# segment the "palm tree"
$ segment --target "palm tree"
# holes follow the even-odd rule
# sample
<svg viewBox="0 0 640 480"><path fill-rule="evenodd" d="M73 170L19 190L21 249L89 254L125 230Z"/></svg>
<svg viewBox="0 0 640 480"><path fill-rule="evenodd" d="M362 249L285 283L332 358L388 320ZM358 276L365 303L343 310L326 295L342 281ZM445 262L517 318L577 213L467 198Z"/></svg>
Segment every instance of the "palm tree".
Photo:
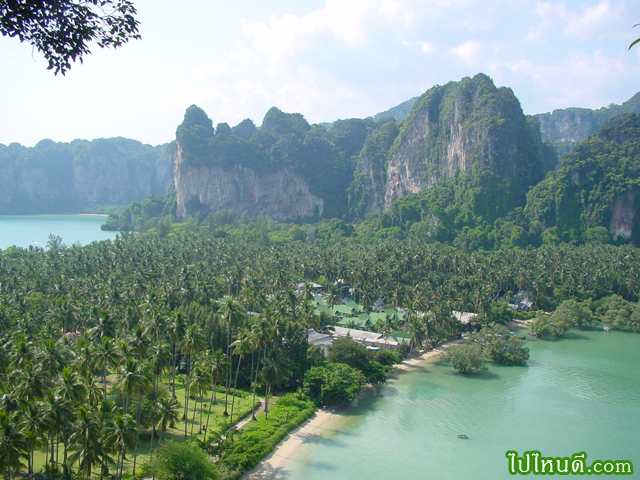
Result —
<svg viewBox="0 0 640 480"><path fill-rule="evenodd" d="M23 365L21 369L16 369L11 372L9 380L15 386L13 393L18 401L22 402L26 402L42 398L47 389L49 380L44 372L42 372L39 365L27 364Z"/></svg>
<svg viewBox="0 0 640 480"><path fill-rule="evenodd" d="M178 342L183 338L185 331L185 324L183 315L179 312L173 311L170 322L170 333L169 338L171 342L172 360L172 378L171 383L173 396L175 397L175 386L176 364L178 353Z"/></svg>
<svg viewBox="0 0 640 480"><path fill-rule="evenodd" d="M46 443L46 425L44 417L42 414L42 404L30 402L20 414L20 420L19 425L20 431L24 436L28 454L28 478L32 480L34 473L34 453L36 448Z"/></svg>
<svg viewBox="0 0 640 480"><path fill-rule="evenodd" d="M187 380L184 385L185 391L185 408L184 412L185 430L185 439L187 436L187 432L189 401L189 392L191 372L191 363L194 352L197 351L201 343L200 332L199 328L195 325L190 325L185 331L184 337L180 343L180 349L182 353L187 355Z"/></svg>
<svg viewBox="0 0 640 480"><path fill-rule="evenodd" d="M93 352L95 360L95 367L102 371L102 381L104 389L104 396L106 399L107 391L107 368L114 368L117 366L121 359L119 350L114 340L105 336L101 340L96 347Z"/></svg>
<svg viewBox="0 0 640 480"><path fill-rule="evenodd" d="M0 469L7 480L11 480L12 471L19 472L24 465L22 460L30 458L27 453L28 447L25 436L7 412L0 410Z"/></svg>
<svg viewBox="0 0 640 480"><path fill-rule="evenodd" d="M405 324L405 329L411 332L411 337L409 343L409 348L411 352L422 345L425 339L425 330L423 318L415 312L412 308L408 308L405 312L404 316Z"/></svg>
<svg viewBox="0 0 640 480"><path fill-rule="evenodd" d="M151 370L154 375L153 396L153 405L157 402L159 384L162 373L169 365L169 345L161 343L156 343L149 348L149 359ZM152 410L152 428L150 444L150 451L153 452L153 445L155 433L155 409Z"/></svg>
<svg viewBox="0 0 640 480"><path fill-rule="evenodd" d="M205 435L208 430L209 421L212 405L216 403L216 390L219 379L226 375L230 368L230 362L229 357L220 350L216 350L209 355L209 351L205 352L205 360L213 382L212 391L207 418L207 421L205 427Z"/></svg>
<svg viewBox="0 0 640 480"><path fill-rule="evenodd" d="M240 306L231 298L228 298L223 305L221 309L221 313L225 324L227 332L226 355L230 358L231 336L231 329L239 326L244 318L244 312ZM228 415L227 408L231 377L231 369L230 369L227 376L225 398L225 406L224 415Z"/></svg>
<svg viewBox="0 0 640 480"><path fill-rule="evenodd" d="M268 357L263 359L264 363L261 373L261 378L266 386L265 399L265 420L268 416L268 405L270 392L273 386L277 386L284 378L284 368L280 356L275 352Z"/></svg>
<svg viewBox="0 0 640 480"><path fill-rule="evenodd" d="M137 358L142 359L146 357L149 344L149 340L146 336L145 332L141 324L139 323L135 325L132 336L129 339L129 344Z"/></svg>
<svg viewBox="0 0 640 480"><path fill-rule="evenodd" d="M137 426L135 421L131 415L127 414L116 414L110 422L105 423L103 430L103 435L104 443L117 455L116 462L116 467L115 478L122 478L123 466L126 454L126 447L130 448L134 446L137 440Z"/></svg>
<svg viewBox="0 0 640 480"><path fill-rule="evenodd" d="M123 390L123 413L128 413L128 407L130 398L133 392L137 392L136 425L136 439L134 449L134 455L133 474L135 477L140 420L140 411L142 391L147 387L151 380L150 375L145 364L132 358L127 358L125 364L121 366L117 382L118 386Z"/></svg>
<svg viewBox="0 0 640 480"><path fill-rule="evenodd" d="M73 426L73 432L70 438L72 453L69 458L72 464L78 462L80 470L85 471L87 480L91 478L92 467L96 464L101 462L103 458L107 458L105 451L106 446L100 441L101 426L95 414L80 406L77 411L77 419Z"/></svg>
<svg viewBox="0 0 640 480"><path fill-rule="evenodd" d="M200 362L194 367L189 383L189 390L190 394L198 398L200 402L200 414L199 425L202 426L202 419L203 413L202 402L202 398L208 390L210 378L209 372L205 368L202 362ZM194 404L190 435L193 437L193 430L194 428L197 408Z"/></svg>
<svg viewBox="0 0 640 480"><path fill-rule="evenodd" d="M36 358L42 371L48 375L50 379L55 379L58 375L63 366L68 362L68 350L63 348L63 344L54 338L48 338L36 352Z"/></svg>
<svg viewBox="0 0 640 480"><path fill-rule="evenodd" d="M59 381L57 386L57 390L63 398L73 405L78 405L82 403L86 394L86 388L79 375L69 367L64 367L61 373Z"/></svg>
<svg viewBox="0 0 640 480"><path fill-rule="evenodd" d="M260 360L260 353L264 340L265 330L262 328L264 324L261 317L257 322L253 324L249 337L249 347L252 354L251 364L250 381L252 389L252 420L257 420L255 416L256 394L258 368ZM255 354L257 350L257 363L255 360Z"/></svg>
<svg viewBox="0 0 640 480"><path fill-rule="evenodd" d="M327 303L328 303L331 309L331 314L333 318L334 315L334 306L340 302L340 297L338 289L334 284L329 285L329 290L326 296Z"/></svg>
<svg viewBox="0 0 640 480"><path fill-rule="evenodd" d="M230 417L229 421L231 426L233 423L233 416L237 383L238 376L241 362L245 354L250 352L251 340L248 328L240 328L238 334L233 338L237 339L232 343L233 350L233 354L239 356L235 377L233 394Z"/></svg>
<svg viewBox="0 0 640 480"><path fill-rule="evenodd" d="M179 418L179 413L180 405L175 397L169 397L171 398L161 399L156 402L156 412L154 416L161 429L158 445L160 447L163 437L163 435L167 428L175 428L175 423Z"/></svg>
<svg viewBox="0 0 640 480"><path fill-rule="evenodd" d="M61 433L65 427L73 417L73 412L72 405L66 400L59 395L52 388L45 393L42 409L42 412L50 439L48 443L50 449L50 454L47 459L53 466L54 462L54 455L57 451L56 446L57 446L56 437L60 438Z"/></svg>

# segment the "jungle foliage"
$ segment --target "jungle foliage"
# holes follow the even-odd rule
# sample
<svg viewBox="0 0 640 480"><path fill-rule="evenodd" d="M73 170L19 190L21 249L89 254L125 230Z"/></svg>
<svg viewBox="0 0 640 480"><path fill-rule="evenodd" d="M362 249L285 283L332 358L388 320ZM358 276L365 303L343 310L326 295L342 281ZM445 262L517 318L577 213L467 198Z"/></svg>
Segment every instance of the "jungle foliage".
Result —
<svg viewBox="0 0 640 480"><path fill-rule="evenodd" d="M347 340L339 343L326 364L307 347L307 328L323 331L330 321L313 309L311 281L323 285L331 302L339 302L342 288L352 288L354 300L369 306L373 298L405 309L401 320L380 322L384 333L400 333L413 351L450 338L465 328L452 316L451 311L475 312L485 338L463 370L481 368L474 359L489 357L500 363L519 364L526 355L515 338L503 339L504 329L490 324L506 320L501 297L512 298L525 291L537 310L557 311L544 322L571 328L605 320L613 328L640 330L637 302L640 291L640 253L634 246L549 244L531 248L467 251L414 238L400 240L389 238L370 243L350 242L354 233L345 222L335 221L309 231L291 231L299 240L265 242L261 232L268 219L245 219L247 223L236 223L225 238L212 234L212 230L173 225L168 235L123 233L114 241L97 242L84 247L53 242L46 249L10 247L0 253L0 425L13 455L3 460L5 474L23 472L35 478L34 455L44 455L49 471L65 469L87 478L99 474L121 476L133 461L144 436L157 446L180 420L181 409L189 413L180 436L195 439L207 432L207 444L215 443L244 412L237 408L237 399L271 394L275 389L304 392L297 412L281 415L272 408L267 417L280 422L246 437L238 433L236 441L255 440L255 450L238 450L231 441L224 443L230 472L240 465L250 465L278 439L290 421L299 422L308 415L305 397L319 405L339 405L356 396L364 383L381 381L386 367L398 359L389 354L370 356ZM227 422L203 425L201 418L216 404L228 411ZM582 306L571 316L572 310L572 300Z"/></svg>

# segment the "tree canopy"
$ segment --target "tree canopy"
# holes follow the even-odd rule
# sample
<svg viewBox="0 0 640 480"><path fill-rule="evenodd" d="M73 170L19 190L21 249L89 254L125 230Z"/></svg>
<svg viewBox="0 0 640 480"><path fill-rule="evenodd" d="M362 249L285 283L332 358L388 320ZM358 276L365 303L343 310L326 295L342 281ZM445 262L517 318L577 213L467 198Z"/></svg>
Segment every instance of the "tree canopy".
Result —
<svg viewBox="0 0 640 480"><path fill-rule="evenodd" d="M0 0L0 32L3 36L16 37L22 42L27 42L43 54L48 63L48 68L64 75L71 68L71 62L82 61L84 56L90 53L90 44L94 42L101 48L109 47L118 48L132 39L139 39L138 27L139 23L135 18L136 10L132 2L128 0Z"/></svg>

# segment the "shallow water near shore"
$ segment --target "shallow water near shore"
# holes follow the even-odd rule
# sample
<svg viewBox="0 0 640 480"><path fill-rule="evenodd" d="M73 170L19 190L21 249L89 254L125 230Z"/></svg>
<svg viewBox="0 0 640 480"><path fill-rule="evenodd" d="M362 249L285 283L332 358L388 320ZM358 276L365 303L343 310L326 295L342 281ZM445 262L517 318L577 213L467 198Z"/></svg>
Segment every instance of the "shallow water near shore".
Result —
<svg viewBox="0 0 640 480"><path fill-rule="evenodd" d="M583 451L587 453L587 467L594 460L631 460L640 472L640 334L621 332L607 333L595 330L570 330L564 339L550 341L527 339L526 344L532 351L528 367L490 367L487 373L476 376L461 376L437 358L427 362L424 367L397 377L363 395L355 406L345 410L323 425L323 435L315 436L297 450L275 477L281 479L327 480L433 478L501 479L514 478L508 471L507 450L516 450L521 457L525 451L539 450L544 457L565 457ZM468 434L469 439L459 439L457 434ZM640 478L640 473L635 473L630 478Z"/></svg>
<svg viewBox="0 0 640 480"><path fill-rule="evenodd" d="M99 228L106 220L106 216L82 215L23 215L19 216L7 215L0 215L0 249L5 249L11 246L16 246L26 248L30 246L45 248L50 233L62 237L64 243L69 246L76 242L85 245L98 240L115 239L117 232L109 231L103 231Z"/></svg>

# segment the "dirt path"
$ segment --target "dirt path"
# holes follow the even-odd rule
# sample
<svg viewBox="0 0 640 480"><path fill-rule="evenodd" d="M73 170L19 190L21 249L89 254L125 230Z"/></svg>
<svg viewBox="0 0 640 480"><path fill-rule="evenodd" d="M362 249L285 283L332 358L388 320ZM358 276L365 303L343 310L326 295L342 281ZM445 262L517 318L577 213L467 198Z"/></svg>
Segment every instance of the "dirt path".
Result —
<svg viewBox="0 0 640 480"><path fill-rule="evenodd" d="M237 431L241 428L247 423L252 420L252 415L250 412L249 414L237 422L234 427ZM255 411L255 415L257 415L262 412L263 412L265 407L265 403L263 398L257 397L260 403L258 407Z"/></svg>

